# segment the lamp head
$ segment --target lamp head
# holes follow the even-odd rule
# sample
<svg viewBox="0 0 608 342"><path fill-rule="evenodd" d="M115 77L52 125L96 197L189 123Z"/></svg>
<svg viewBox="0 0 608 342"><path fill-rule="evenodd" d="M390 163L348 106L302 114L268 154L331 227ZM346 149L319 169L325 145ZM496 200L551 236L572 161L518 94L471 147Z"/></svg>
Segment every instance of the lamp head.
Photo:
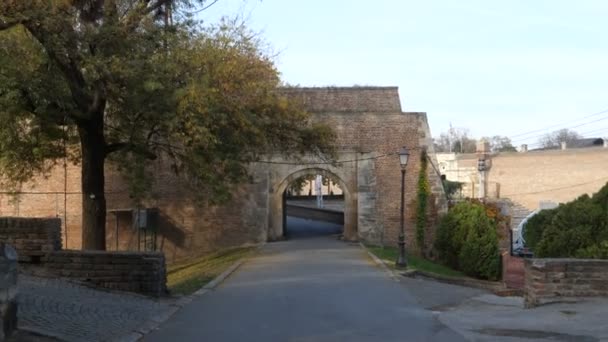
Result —
<svg viewBox="0 0 608 342"><path fill-rule="evenodd" d="M399 155L399 159L402 170L403 169L404 171L408 162L409 156L409 152L405 146L400 150Z"/></svg>

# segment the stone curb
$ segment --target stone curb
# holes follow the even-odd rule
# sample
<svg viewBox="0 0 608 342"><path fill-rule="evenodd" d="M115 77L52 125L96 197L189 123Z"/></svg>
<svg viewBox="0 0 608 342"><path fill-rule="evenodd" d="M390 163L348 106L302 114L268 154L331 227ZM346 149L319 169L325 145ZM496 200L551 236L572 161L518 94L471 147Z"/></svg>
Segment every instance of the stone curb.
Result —
<svg viewBox="0 0 608 342"><path fill-rule="evenodd" d="M449 284L477 288L490 291L495 293L499 293L508 289L502 283L498 282L494 282L481 280L470 278L460 278L444 276L428 272L417 270L412 270L399 274L402 276L414 278L419 277L425 278Z"/></svg>
<svg viewBox="0 0 608 342"><path fill-rule="evenodd" d="M383 269L391 279L398 282L399 278L397 274L387 266L385 262L384 262L380 259L374 254L366 248L364 244L360 242L359 244L362 249L365 250L370 257L376 265Z"/></svg>
<svg viewBox="0 0 608 342"><path fill-rule="evenodd" d="M141 340L144 336L152 331L157 329L183 307L191 303L195 299L213 290L240 267L248 258L244 258L235 262L225 271L219 275L200 289L190 295L179 298L174 303L170 305L169 309L152 317L143 324L136 330L113 340L115 342L135 342Z"/></svg>
<svg viewBox="0 0 608 342"><path fill-rule="evenodd" d="M398 282L401 277L409 277L413 278L420 277L454 285L478 288L490 291L498 295L505 294L509 295L512 291L506 288L503 283L480 280L471 278L460 278L437 275L437 274L416 270L396 271L389 268L384 261L383 261L366 248L364 244L360 243L360 246L364 249L377 265L384 269L392 279Z"/></svg>

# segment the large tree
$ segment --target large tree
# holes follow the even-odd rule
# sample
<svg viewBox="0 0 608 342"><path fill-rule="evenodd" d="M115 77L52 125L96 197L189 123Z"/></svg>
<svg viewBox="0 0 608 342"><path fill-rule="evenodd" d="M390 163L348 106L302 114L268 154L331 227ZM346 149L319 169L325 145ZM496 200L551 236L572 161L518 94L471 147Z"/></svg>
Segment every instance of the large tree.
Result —
<svg viewBox="0 0 608 342"><path fill-rule="evenodd" d="M134 193L146 188L146 164L160 156L166 156L174 170L210 197L226 198L232 186L246 179L246 164L266 153L323 153L331 151L332 132L328 127L311 124L309 115L282 97L276 90L279 83L278 73L256 37L240 25L228 22L202 29L186 17L174 17L190 6L205 5L203 1L145 0L1 0L0 5L0 167L0 178L13 184L26 181L35 175L49 171L60 158L67 156L80 163L82 171L83 249L105 249L106 200L104 194L104 167L108 159L113 159L131 182Z"/></svg>

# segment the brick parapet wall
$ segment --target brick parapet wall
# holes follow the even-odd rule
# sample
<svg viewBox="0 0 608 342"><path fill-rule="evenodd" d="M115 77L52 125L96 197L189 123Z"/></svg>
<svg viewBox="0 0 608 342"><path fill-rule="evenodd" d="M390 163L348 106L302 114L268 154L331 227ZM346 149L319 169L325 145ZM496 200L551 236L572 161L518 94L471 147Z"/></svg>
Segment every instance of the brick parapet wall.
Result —
<svg viewBox="0 0 608 342"><path fill-rule="evenodd" d="M17 267L17 255L14 249L10 246L0 242L0 341L4 341L17 327L17 275L18 271Z"/></svg>
<svg viewBox="0 0 608 342"><path fill-rule="evenodd" d="M318 113L345 112L349 113L368 112L401 112L401 106L397 87L334 87L316 88L281 88L279 91L291 99L303 105L309 112Z"/></svg>
<svg viewBox="0 0 608 342"><path fill-rule="evenodd" d="M153 252L146 253L132 252L75 251L56 251L48 254L44 259L44 270L39 270L36 274L41 276L60 277L75 280L84 284L96 287L138 293L157 297L167 294L165 260L163 253Z"/></svg>
<svg viewBox="0 0 608 342"><path fill-rule="evenodd" d="M36 262L47 253L61 249L61 223L60 219L52 218L28 218L6 217L0 217L0 242L4 242L12 245L17 251L20 262Z"/></svg>
<svg viewBox="0 0 608 342"><path fill-rule="evenodd" d="M608 297L608 260L564 259L524 259L524 301L526 307L532 307L552 302L569 301L579 297Z"/></svg>
<svg viewBox="0 0 608 342"><path fill-rule="evenodd" d="M524 258L516 256L512 256L508 251L502 253L502 280L508 288L512 289L523 290L525 281L524 280Z"/></svg>

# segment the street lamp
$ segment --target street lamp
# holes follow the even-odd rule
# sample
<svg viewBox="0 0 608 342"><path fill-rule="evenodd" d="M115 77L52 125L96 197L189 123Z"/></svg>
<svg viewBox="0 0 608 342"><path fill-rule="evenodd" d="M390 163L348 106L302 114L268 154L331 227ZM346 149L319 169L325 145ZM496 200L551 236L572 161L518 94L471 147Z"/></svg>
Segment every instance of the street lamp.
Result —
<svg viewBox="0 0 608 342"><path fill-rule="evenodd" d="M406 168L409 156L409 153L406 147L403 147L399 153L399 158L401 169L401 195L400 218L400 231L398 239L399 250L399 254L398 259L396 262L396 267L407 267L407 263L405 253L405 242L404 219L404 190L405 176Z"/></svg>
<svg viewBox="0 0 608 342"><path fill-rule="evenodd" d="M479 159L478 160L478 171L481 172L486 171L486 160L482 158L481 158Z"/></svg>
<svg viewBox="0 0 608 342"><path fill-rule="evenodd" d="M485 155L480 155L479 159L478 160L478 170L480 175L479 180L479 187L478 196L482 202L485 198L485 178L486 172L488 169L488 160L485 159Z"/></svg>

